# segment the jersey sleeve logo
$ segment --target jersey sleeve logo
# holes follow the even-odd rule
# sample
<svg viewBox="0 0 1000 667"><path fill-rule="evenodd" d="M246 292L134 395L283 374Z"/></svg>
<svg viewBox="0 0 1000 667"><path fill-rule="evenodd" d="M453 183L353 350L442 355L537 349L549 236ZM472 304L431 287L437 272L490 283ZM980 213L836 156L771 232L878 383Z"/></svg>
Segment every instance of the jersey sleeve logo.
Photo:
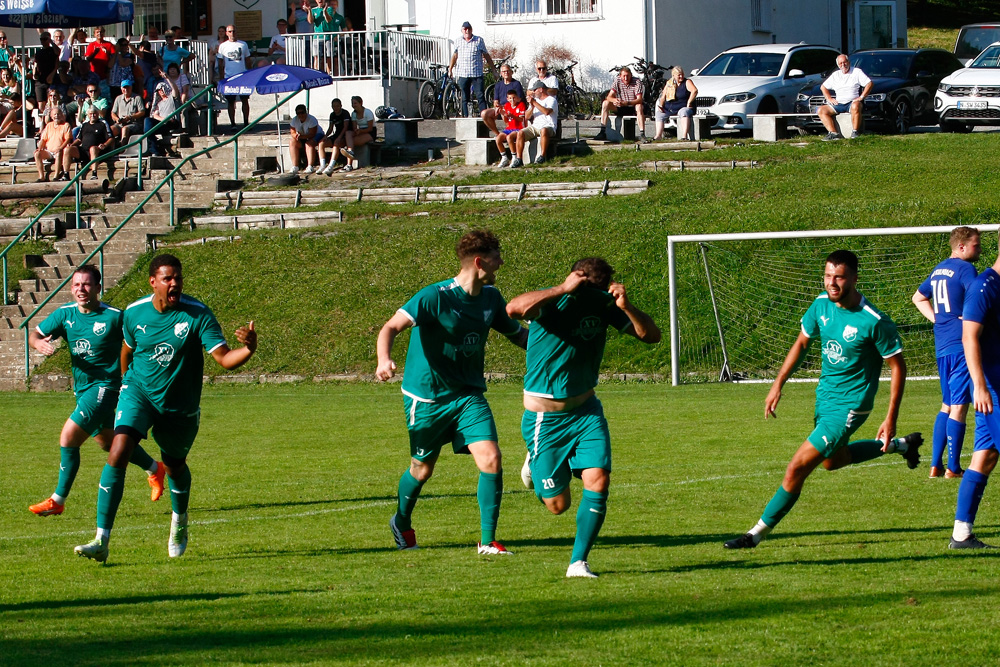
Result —
<svg viewBox="0 0 1000 667"><path fill-rule="evenodd" d="M100 336L106 333L107 329L107 324L103 322L95 322L93 329L94 334Z"/></svg>
<svg viewBox="0 0 1000 667"><path fill-rule="evenodd" d="M856 337L858 332L858 328L848 325L844 329L842 336L845 341L849 342L854 341Z"/></svg>
<svg viewBox="0 0 1000 667"><path fill-rule="evenodd" d="M829 363L835 365L847 361L846 357L843 354L843 348L836 340L828 340L823 347L823 353Z"/></svg>
<svg viewBox="0 0 1000 667"><path fill-rule="evenodd" d="M597 316L588 316L581 319L579 326L572 333L580 337L584 340L591 340L599 333L601 325L601 319Z"/></svg>
<svg viewBox="0 0 1000 667"><path fill-rule="evenodd" d="M157 362L162 367L167 367L171 362L174 357L175 351L172 345L165 343L160 343L155 346L151 359Z"/></svg>
<svg viewBox="0 0 1000 667"><path fill-rule="evenodd" d="M181 322L174 325L174 334L180 339L184 340L188 334L190 330L190 322Z"/></svg>

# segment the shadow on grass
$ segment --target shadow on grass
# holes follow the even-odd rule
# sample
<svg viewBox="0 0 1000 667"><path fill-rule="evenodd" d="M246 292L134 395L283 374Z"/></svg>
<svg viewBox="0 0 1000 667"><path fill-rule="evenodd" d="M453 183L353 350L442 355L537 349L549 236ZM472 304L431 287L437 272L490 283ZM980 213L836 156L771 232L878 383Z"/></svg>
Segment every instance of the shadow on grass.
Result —
<svg viewBox="0 0 1000 667"><path fill-rule="evenodd" d="M69 600L40 600L9 604L0 604L0 613L36 610L52 610L82 607L99 607L146 604L164 602L215 601L230 598L238 598L254 595L250 593L192 593L188 594L161 594L145 596L110 597L106 598L88 598Z"/></svg>
<svg viewBox="0 0 1000 667"><path fill-rule="evenodd" d="M263 503L246 503L213 507L197 507L197 513L202 514L275 508L303 507L322 506L355 503L375 503L394 502L398 499L396 495L349 498L318 499ZM434 499L476 497L475 493L427 493L420 496L422 500Z"/></svg>

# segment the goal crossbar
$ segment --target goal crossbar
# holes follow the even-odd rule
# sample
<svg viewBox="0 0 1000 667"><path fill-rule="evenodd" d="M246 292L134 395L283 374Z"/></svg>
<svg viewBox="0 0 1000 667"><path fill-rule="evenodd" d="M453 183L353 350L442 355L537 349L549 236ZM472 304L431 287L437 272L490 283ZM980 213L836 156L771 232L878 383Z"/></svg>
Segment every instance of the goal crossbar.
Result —
<svg viewBox="0 0 1000 667"><path fill-rule="evenodd" d="M675 246L680 243L700 243L718 241L772 240L781 239L826 238L892 236L943 233L950 233L957 225L939 226L899 227L856 229L785 231L775 232L753 232L724 234L696 234L668 236L668 285L669 293L671 377L672 385L677 386L680 380L679 347L679 333L677 307L676 269ZM979 232L993 232L1000 231L1000 224L976 225Z"/></svg>

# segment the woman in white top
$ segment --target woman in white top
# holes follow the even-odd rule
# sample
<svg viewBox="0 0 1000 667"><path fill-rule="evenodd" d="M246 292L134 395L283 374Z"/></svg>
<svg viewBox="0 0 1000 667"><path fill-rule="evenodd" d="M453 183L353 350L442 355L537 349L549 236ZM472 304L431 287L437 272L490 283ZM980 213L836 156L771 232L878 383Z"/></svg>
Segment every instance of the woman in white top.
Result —
<svg viewBox="0 0 1000 667"><path fill-rule="evenodd" d="M333 144L352 160L355 159L354 148L373 141L376 136L375 116L372 111L364 108L362 97L353 95L351 102L353 110L351 114L351 127L338 139ZM342 170L346 172L353 170L353 166L351 162Z"/></svg>

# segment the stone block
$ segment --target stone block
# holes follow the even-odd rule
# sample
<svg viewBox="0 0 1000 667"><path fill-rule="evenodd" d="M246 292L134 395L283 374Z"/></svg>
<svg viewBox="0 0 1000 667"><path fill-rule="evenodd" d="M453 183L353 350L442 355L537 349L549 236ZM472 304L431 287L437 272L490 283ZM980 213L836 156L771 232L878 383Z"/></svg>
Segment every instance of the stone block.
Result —
<svg viewBox="0 0 1000 667"><path fill-rule="evenodd" d="M619 143L623 141L635 141L637 136L636 132L637 118L634 116L616 116L612 115L610 119L610 127L606 128L606 133L608 140L614 143Z"/></svg>
<svg viewBox="0 0 1000 667"><path fill-rule="evenodd" d="M714 124L711 118L694 116L691 120L693 131L695 141L706 141L711 139L711 131Z"/></svg>
<svg viewBox="0 0 1000 667"><path fill-rule="evenodd" d="M836 116L836 122L838 130L843 137L850 137L853 131L853 125L851 115L850 113L841 113ZM864 130L864 122L862 117L861 125L858 130L859 133Z"/></svg>
<svg viewBox="0 0 1000 667"><path fill-rule="evenodd" d="M463 143L466 139L475 139L488 138L492 135L485 123L477 116L473 118L457 118L453 119L455 126L455 139Z"/></svg>
<svg viewBox="0 0 1000 667"><path fill-rule="evenodd" d="M384 141L385 145L405 145L418 139L418 119L387 119L382 121Z"/></svg>
<svg viewBox="0 0 1000 667"><path fill-rule="evenodd" d="M767 142L772 142L788 138L787 122L787 118L778 116L757 115L752 119L753 125L753 138L758 141Z"/></svg>
<svg viewBox="0 0 1000 667"><path fill-rule="evenodd" d="M500 154L493 139L487 139L472 138L464 140L466 165L489 165L499 160Z"/></svg>
<svg viewBox="0 0 1000 667"><path fill-rule="evenodd" d="M369 167L371 164L371 152L369 143L354 148L355 157L352 161L352 164L355 169Z"/></svg>

